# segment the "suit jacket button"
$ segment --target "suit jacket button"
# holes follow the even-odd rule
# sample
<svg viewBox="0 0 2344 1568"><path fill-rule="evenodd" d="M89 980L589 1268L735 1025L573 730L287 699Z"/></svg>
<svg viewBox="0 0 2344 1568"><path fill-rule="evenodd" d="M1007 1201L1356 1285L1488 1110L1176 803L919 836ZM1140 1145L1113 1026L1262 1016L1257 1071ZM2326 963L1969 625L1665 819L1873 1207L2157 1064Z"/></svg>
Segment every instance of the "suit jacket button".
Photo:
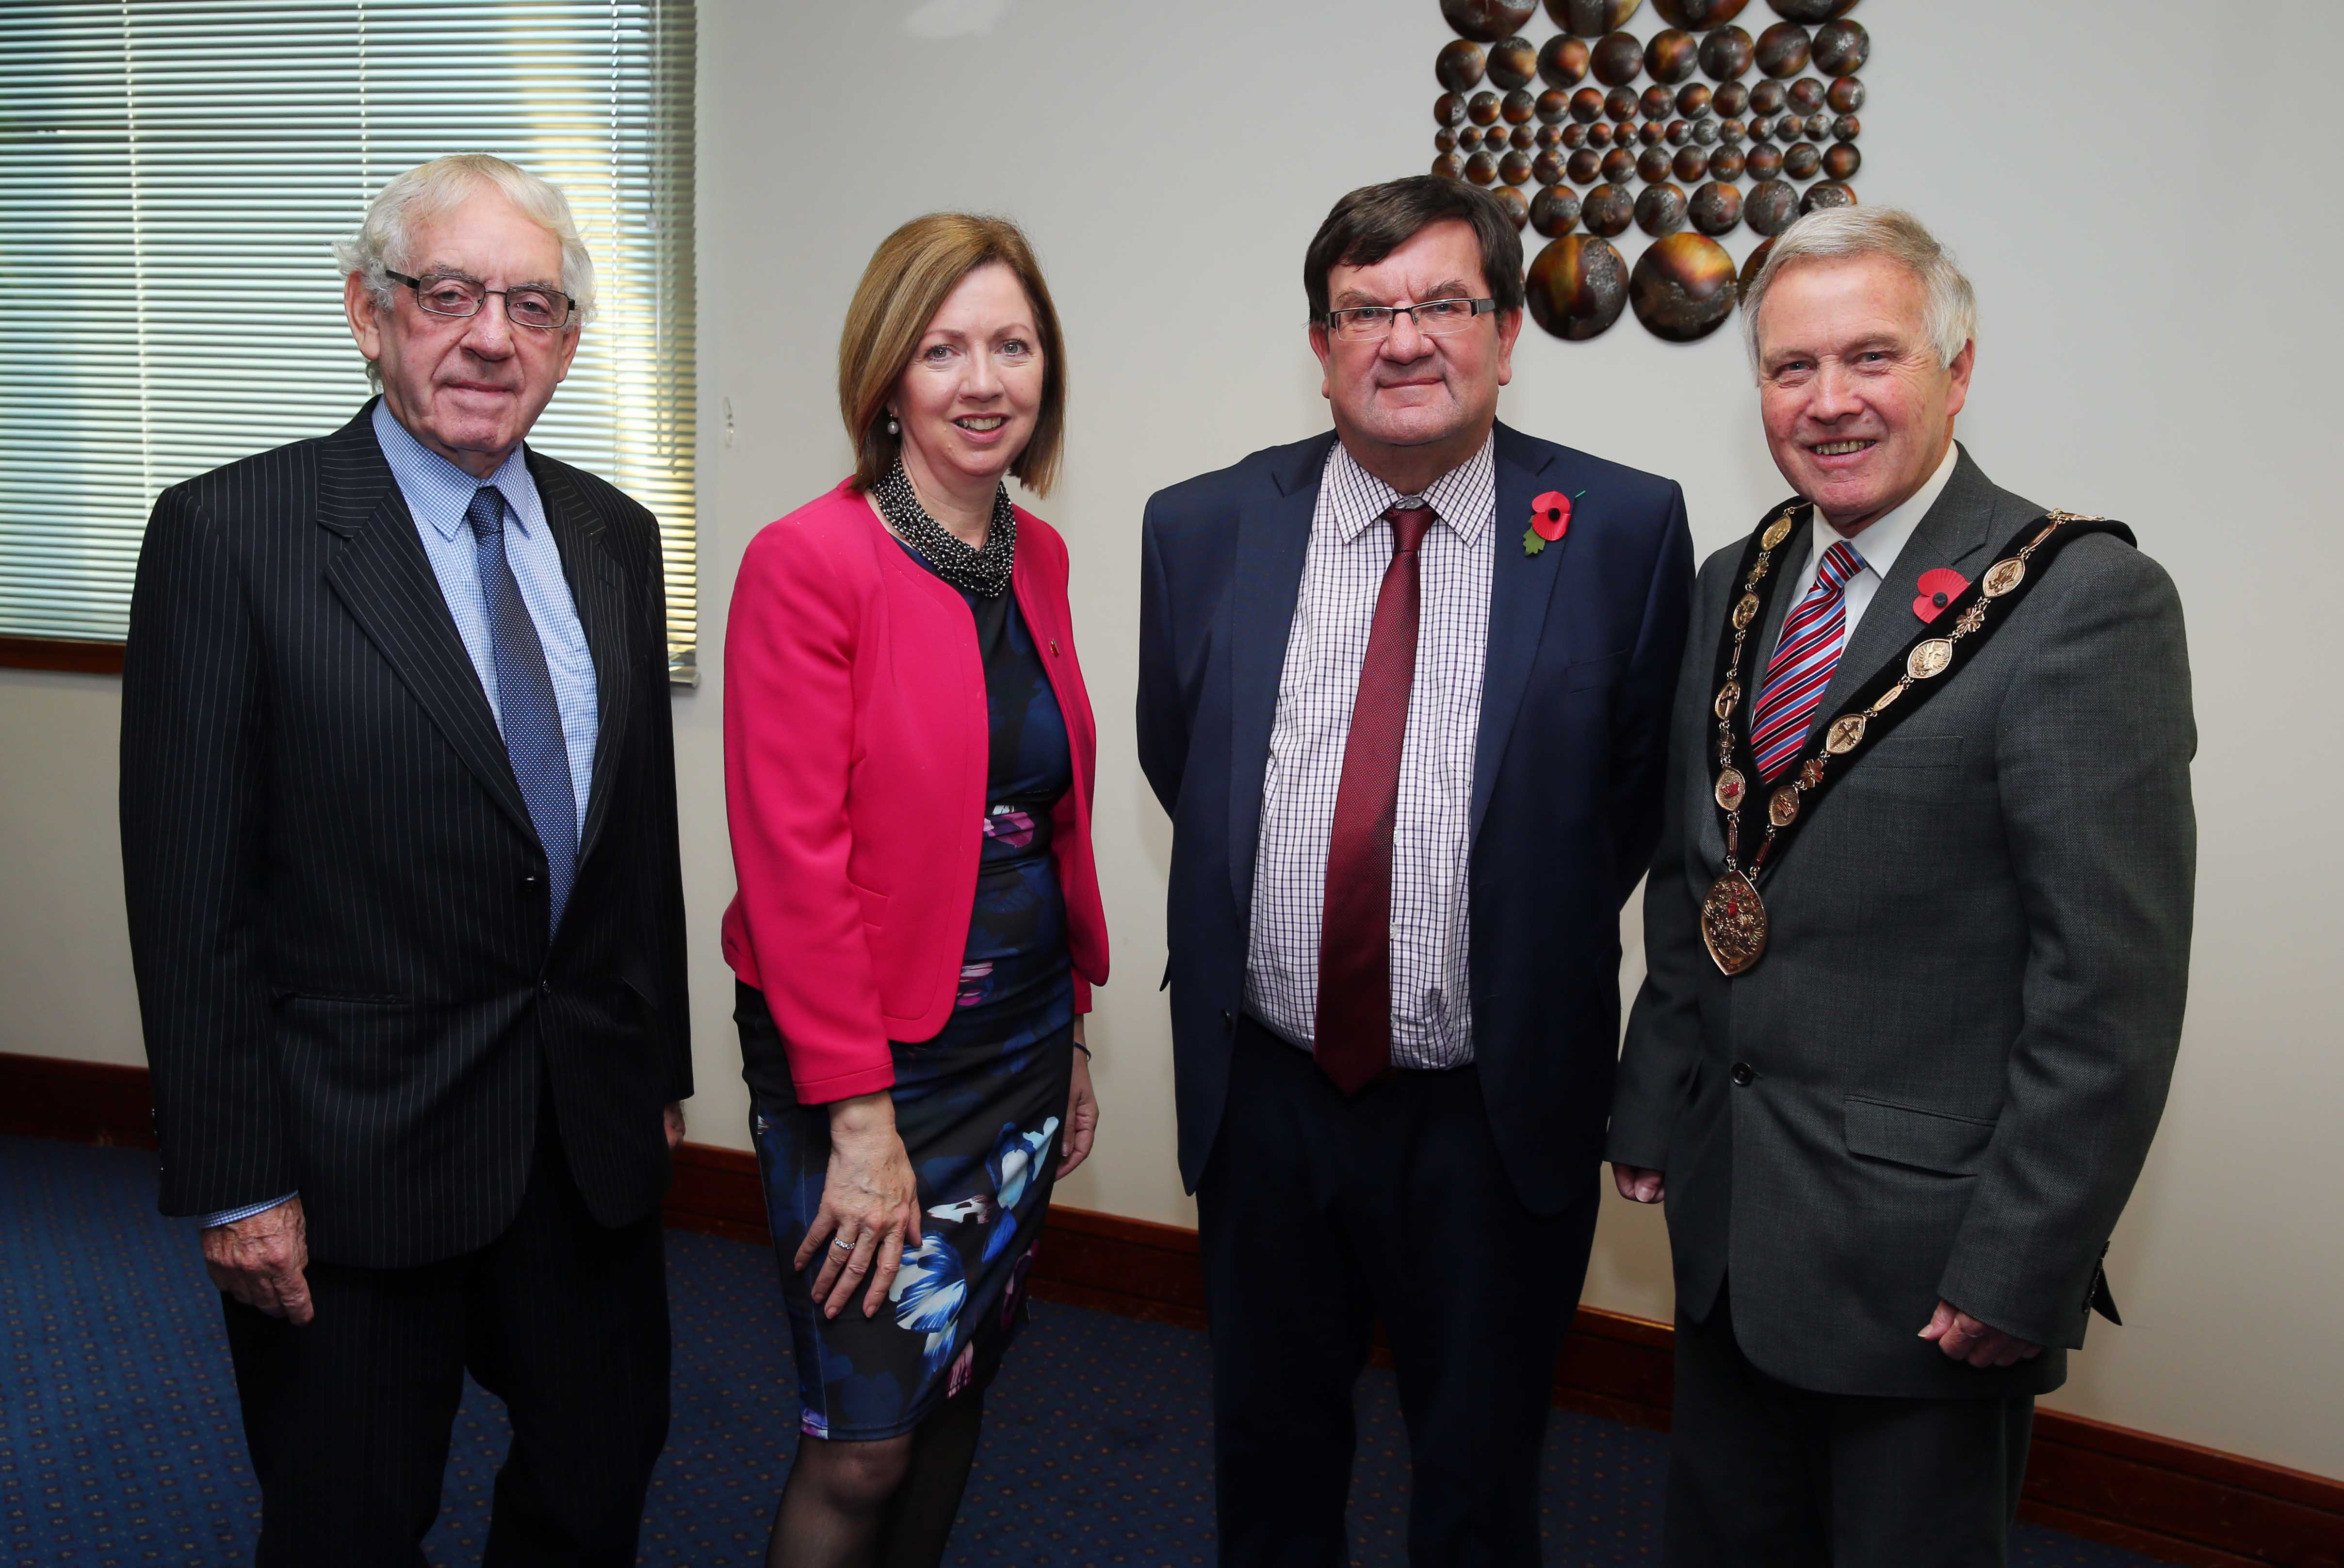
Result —
<svg viewBox="0 0 2344 1568"><path fill-rule="evenodd" d="M1732 1066L1730 1076L1733 1084L1739 1087L1747 1087L1753 1081L1756 1076L1753 1068L1745 1062L1737 1062Z"/></svg>
<svg viewBox="0 0 2344 1568"><path fill-rule="evenodd" d="M539 988L541 995L548 997L551 996L553 988L550 980L541 980Z"/></svg>
<svg viewBox="0 0 2344 1568"><path fill-rule="evenodd" d="M1220 1012L1220 1019L1225 1032L1234 1033L1234 1017L1232 1013L1227 1009Z"/></svg>
<svg viewBox="0 0 2344 1568"><path fill-rule="evenodd" d="M542 879L537 873L524 873L520 879L520 886L525 893L534 894L541 885Z"/></svg>

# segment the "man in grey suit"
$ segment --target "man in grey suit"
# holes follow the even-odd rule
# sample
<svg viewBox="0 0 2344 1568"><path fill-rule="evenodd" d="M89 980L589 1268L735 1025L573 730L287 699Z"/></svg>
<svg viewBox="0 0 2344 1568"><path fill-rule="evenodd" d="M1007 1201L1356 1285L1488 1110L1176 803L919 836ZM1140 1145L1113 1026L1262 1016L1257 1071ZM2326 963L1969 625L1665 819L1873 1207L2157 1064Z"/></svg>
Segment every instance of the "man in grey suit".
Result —
<svg viewBox="0 0 2344 1568"><path fill-rule="evenodd" d="M1862 207L1811 215L1778 239L1747 300L1745 322L1769 447L1797 496L1702 568L1675 707L1664 831L1647 890L1647 978L1625 1042L1607 1150L1623 1196L1666 1204L1677 1287L1676 1390L1665 1542L1671 1564L1998 1565L2020 1492L2035 1396L2060 1386L2093 1306L2116 1318L2099 1264L2162 1113L2183 1018L2196 842L2187 770L2196 744L2181 612L2172 582L2120 526L2046 510L1995 486L1952 437L1975 359L1970 285L1909 215Z"/></svg>

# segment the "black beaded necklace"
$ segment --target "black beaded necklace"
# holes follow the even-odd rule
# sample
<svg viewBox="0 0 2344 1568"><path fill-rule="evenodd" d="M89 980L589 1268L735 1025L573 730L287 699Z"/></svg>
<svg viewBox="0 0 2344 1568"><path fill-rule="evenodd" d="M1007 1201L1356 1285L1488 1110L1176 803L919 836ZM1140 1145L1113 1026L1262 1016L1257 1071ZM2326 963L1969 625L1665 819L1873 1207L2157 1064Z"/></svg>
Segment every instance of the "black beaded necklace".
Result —
<svg viewBox="0 0 2344 1568"><path fill-rule="evenodd" d="M919 553L945 581L989 599L998 599L1011 585L1016 531L1015 513L1005 485L997 486L984 548L975 551L933 519L920 504L899 456L886 476L871 491L881 512L899 538Z"/></svg>

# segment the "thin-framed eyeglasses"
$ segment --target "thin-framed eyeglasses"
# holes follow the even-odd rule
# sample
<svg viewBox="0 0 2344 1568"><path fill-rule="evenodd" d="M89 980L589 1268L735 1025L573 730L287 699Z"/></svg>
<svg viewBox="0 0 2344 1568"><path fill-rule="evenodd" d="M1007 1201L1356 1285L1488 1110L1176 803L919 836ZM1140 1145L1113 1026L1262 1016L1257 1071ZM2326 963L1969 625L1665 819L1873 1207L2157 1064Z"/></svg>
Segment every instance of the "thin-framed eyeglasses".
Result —
<svg viewBox="0 0 2344 1568"><path fill-rule="evenodd" d="M559 330L570 325L576 301L566 293L542 286L526 286L492 290L477 279L453 273L421 279L386 268L387 277L413 289L419 308L427 313L449 318L470 318L480 313L490 294L504 297L506 319L514 326L542 331Z"/></svg>
<svg viewBox="0 0 2344 1568"><path fill-rule="evenodd" d="M1404 307L1371 306L1329 310L1318 321L1333 338L1348 341L1379 341L1389 336L1399 314L1409 314L1419 332L1430 336L1450 335L1466 330L1479 316L1498 309L1493 298L1438 299Z"/></svg>

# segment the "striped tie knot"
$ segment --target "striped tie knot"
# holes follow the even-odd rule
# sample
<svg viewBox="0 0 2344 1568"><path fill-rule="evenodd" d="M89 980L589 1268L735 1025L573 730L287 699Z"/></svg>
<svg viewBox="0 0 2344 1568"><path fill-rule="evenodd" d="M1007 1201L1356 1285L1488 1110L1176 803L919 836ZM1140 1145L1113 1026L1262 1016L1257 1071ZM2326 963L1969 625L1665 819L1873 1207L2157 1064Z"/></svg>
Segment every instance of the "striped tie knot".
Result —
<svg viewBox="0 0 2344 1568"><path fill-rule="evenodd" d="M1829 546L1819 563L1814 582L1786 620L1752 718L1751 747L1762 780L1771 783L1793 761L1831 678L1845 641L1844 587L1866 564L1852 544L1842 539Z"/></svg>

